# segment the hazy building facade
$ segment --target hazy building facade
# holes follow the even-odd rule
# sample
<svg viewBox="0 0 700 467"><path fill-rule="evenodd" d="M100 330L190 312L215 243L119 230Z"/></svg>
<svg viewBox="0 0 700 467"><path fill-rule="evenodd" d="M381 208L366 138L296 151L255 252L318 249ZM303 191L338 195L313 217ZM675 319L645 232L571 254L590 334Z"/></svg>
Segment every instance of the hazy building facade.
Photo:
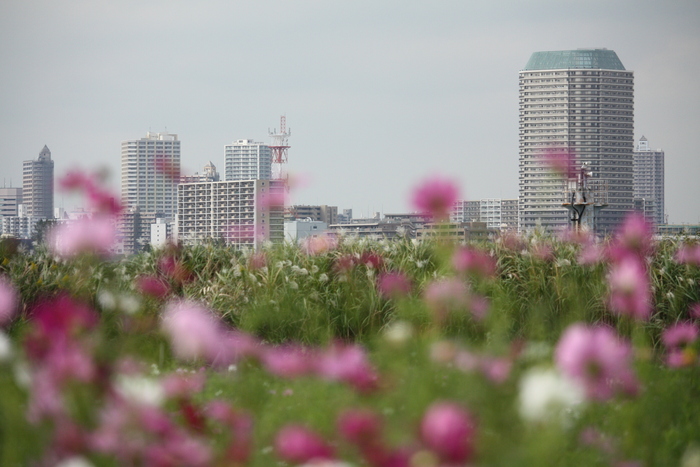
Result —
<svg viewBox="0 0 700 467"><path fill-rule="evenodd" d="M18 216L18 207L22 202L22 188L16 187L11 187L9 188L0 188L0 217L11 216Z"/></svg>
<svg viewBox="0 0 700 467"><path fill-rule="evenodd" d="M175 217L176 188L180 175L180 142L175 134L148 132L145 138L137 140L123 141L121 147L121 196L125 208L137 208L142 212L156 212L161 213L166 217Z"/></svg>
<svg viewBox="0 0 700 467"><path fill-rule="evenodd" d="M644 205L653 205L653 215L646 217L656 225L665 224L665 202L664 198L665 186L665 152L661 149L651 149L648 141L643 135L639 141L636 149L633 154L634 164L634 199L646 200Z"/></svg>
<svg viewBox="0 0 700 467"><path fill-rule="evenodd" d="M338 210L337 206L319 205L292 205L289 212L291 218L303 220L304 219L310 219L314 221L324 222L329 225L338 223Z"/></svg>
<svg viewBox="0 0 700 467"><path fill-rule="evenodd" d="M54 162L51 158L51 153L46 144L36 160L25 160L23 163L23 176L22 197L26 216L47 219L53 219L54 187Z"/></svg>
<svg viewBox="0 0 700 467"><path fill-rule="evenodd" d="M258 248L263 241L270 241L281 244L284 240L284 207L271 204L269 200L278 198L285 188L283 181L272 180L237 180L233 181L186 183L178 185L176 228L177 236L176 241L190 245L210 241L221 241L228 245L239 247Z"/></svg>
<svg viewBox="0 0 700 467"><path fill-rule="evenodd" d="M565 225L569 222L566 209L562 208L565 179L549 170L542 156L547 151L560 151L575 155L579 164L586 163L592 173L592 182L608 186L608 204L597 216L596 229L603 233L612 231L633 208L633 72L626 70L614 51L605 49L581 49L575 50L534 53L523 70L519 74L519 230L526 231L539 227L550 229Z"/></svg>
<svg viewBox="0 0 700 467"><path fill-rule="evenodd" d="M188 183L207 182L220 181L220 176L216 169L215 165L210 161L204 167L202 173L196 173L192 175L184 175L180 177L180 183Z"/></svg>
<svg viewBox="0 0 700 467"><path fill-rule="evenodd" d="M225 147L225 177L226 181L242 180L270 180L272 177L272 151L268 145L248 139L240 139Z"/></svg>

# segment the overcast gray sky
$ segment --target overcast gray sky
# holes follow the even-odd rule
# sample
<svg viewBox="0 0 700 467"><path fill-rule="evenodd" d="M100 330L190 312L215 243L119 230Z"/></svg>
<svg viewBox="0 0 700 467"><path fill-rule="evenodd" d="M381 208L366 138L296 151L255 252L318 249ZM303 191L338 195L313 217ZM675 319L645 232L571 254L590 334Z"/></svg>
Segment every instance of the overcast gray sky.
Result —
<svg viewBox="0 0 700 467"><path fill-rule="evenodd" d="M52 150L57 177L73 167L110 169L113 187L119 187L120 141L141 138L150 130L179 134L184 171L200 171L209 159L224 173L224 145L242 137L269 142L268 129L277 128L283 113L291 130L288 171L306 177L307 185L292 192L295 204L327 204L354 209L355 216L375 212L408 212L410 189L426 174L447 174L460 183L464 199L518 197L518 74L534 51L603 47L615 50L625 67L635 72L635 140L645 135L652 146L666 151L666 207L671 223L700 223L700 158L696 142L700 125L700 2L636 0L387 1L377 0L222 1L214 0L3 0L0 6L0 169L5 184L21 185L21 161L36 158L45 144Z"/></svg>

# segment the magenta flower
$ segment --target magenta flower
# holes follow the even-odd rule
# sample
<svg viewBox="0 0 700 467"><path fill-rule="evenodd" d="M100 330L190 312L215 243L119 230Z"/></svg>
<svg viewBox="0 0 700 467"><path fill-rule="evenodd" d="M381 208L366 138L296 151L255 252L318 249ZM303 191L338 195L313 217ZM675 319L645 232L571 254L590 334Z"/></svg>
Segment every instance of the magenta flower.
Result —
<svg viewBox="0 0 700 467"><path fill-rule="evenodd" d="M47 241L50 250L59 257L70 258L83 253L91 253L99 255L108 255L116 240L116 227L113 217L98 216L91 218L85 218L60 224L52 228L48 234Z"/></svg>
<svg viewBox="0 0 700 467"><path fill-rule="evenodd" d="M376 388L378 383L378 375L376 371L368 360L366 351L360 345L347 345L338 343L330 347L317 357L315 367L317 374L329 380L342 382L350 385L359 391L367 392Z"/></svg>
<svg viewBox="0 0 700 467"><path fill-rule="evenodd" d="M475 425L469 413L457 404L449 402L436 402L427 409L421 422L420 431L421 438L426 446L438 456L442 462L449 464L462 464L470 460L474 451Z"/></svg>
<svg viewBox="0 0 700 467"><path fill-rule="evenodd" d="M118 214L122 211L122 207L113 194L100 188L101 181L99 175L91 175L78 171L73 171L66 174L63 178L59 180L59 188L66 190L81 190L85 192L89 203L90 209L101 214L114 215Z"/></svg>
<svg viewBox="0 0 700 467"><path fill-rule="evenodd" d="M377 279L377 287L382 296L386 298L398 298L406 296L411 292L412 286L410 281L407 276L399 272L387 272L379 275Z"/></svg>
<svg viewBox="0 0 700 467"><path fill-rule="evenodd" d="M165 298L171 292L169 284L157 277L145 275L143 276L139 276L136 280L136 288L140 293L159 299Z"/></svg>
<svg viewBox="0 0 700 467"><path fill-rule="evenodd" d="M261 360L263 365L267 371L277 376L289 378L293 378L309 374L313 368L313 355L302 347L289 345L287 346L269 347L264 350L261 355Z"/></svg>
<svg viewBox="0 0 700 467"><path fill-rule="evenodd" d="M437 221L441 221L448 220L452 209L457 200L459 191L455 183L447 179L437 176L425 180L413 190L412 205L420 212L429 215Z"/></svg>
<svg viewBox="0 0 700 467"><path fill-rule="evenodd" d="M382 420L380 415L368 409L351 409L345 411L340 414L337 420L338 431L343 438L348 441L357 445L361 445L370 444L376 442L380 439L382 428Z"/></svg>
<svg viewBox="0 0 700 467"><path fill-rule="evenodd" d="M277 433L274 444L277 455L283 460L294 465L300 464L314 460L332 459L334 455L334 450L316 433L300 425L287 425Z"/></svg>
<svg viewBox="0 0 700 467"><path fill-rule="evenodd" d="M173 351L178 358L185 360L191 360L202 358L208 361L212 361L216 359L220 352L224 351L224 345L226 338L220 323L209 310L194 302L183 300L168 303L163 313L162 329L169 338Z"/></svg>
<svg viewBox="0 0 700 467"><path fill-rule="evenodd" d="M496 272L496 263L495 259L486 253L474 248L468 247L458 247L455 251L452 257L452 264L455 270L460 273L464 273L484 278L494 276Z"/></svg>
<svg viewBox="0 0 700 467"><path fill-rule="evenodd" d="M675 261L681 264L686 264L700 267L700 244L693 245L684 245L680 247L677 251L675 255Z"/></svg>
<svg viewBox="0 0 700 467"><path fill-rule="evenodd" d="M9 280L4 277L0 276L0 327L10 322L14 316L17 310L18 300L18 294L16 290Z"/></svg>
<svg viewBox="0 0 700 467"><path fill-rule="evenodd" d="M546 166L556 173L566 178L576 178L577 174L577 165L575 153L566 148L548 148L543 151L541 157Z"/></svg>
<svg viewBox="0 0 700 467"><path fill-rule="evenodd" d="M667 358L667 364L672 367L677 367L686 366L694 364L698 361L697 351L693 347L700 336L700 331L696 325L692 323L678 323L665 329L662 335L662 340L668 351Z"/></svg>
<svg viewBox="0 0 700 467"><path fill-rule="evenodd" d="M648 320L652 311L652 297L650 281L645 267L637 257L629 256L612 265L608 278L610 290L609 297L609 306L615 313L632 317L636 320Z"/></svg>
<svg viewBox="0 0 700 467"><path fill-rule="evenodd" d="M613 262L621 260L627 256L632 255L642 257L652 254L654 249L653 234L653 228L651 224L645 220L644 216L637 212L633 212L627 216L622 224L618 229L615 241L610 247L608 251L608 256Z"/></svg>
<svg viewBox="0 0 700 467"><path fill-rule="evenodd" d="M555 358L556 364L560 371L583 387L589 399L606 400L621 392L629 394L636 393L638 386L637 380L631 367L632 361L632 350L630 344L619 339L610 328L600 326L590 327L580 323L576 323L567 328L558 343L555 352Z"/></svg>
<svg viewBox="0 0 700 467"><path fill-rule="evenodd" d="M445 278L434 281L427 285L424 292L424 298L426 303L439 323L443 322L448 316L450 312L461 309L467 310L470 304L468 287L465 283L456 278Z"/></svg>

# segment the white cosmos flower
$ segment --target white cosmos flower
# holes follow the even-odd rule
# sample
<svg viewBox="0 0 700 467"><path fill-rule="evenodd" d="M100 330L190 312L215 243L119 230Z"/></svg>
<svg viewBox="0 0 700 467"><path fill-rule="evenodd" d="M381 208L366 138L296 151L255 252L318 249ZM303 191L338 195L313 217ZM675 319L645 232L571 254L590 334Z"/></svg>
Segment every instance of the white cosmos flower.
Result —
<svg viewBox="0 0 700 467"><path fill-rule="evenodd" d="M578 385L566 378L556 370L551 368L536 367L529 370L522 376L519 386L519 412L522 418L532 422L556 419L563 420L562 415L569 413L583 403L585 396L583 389Z"/></svg>

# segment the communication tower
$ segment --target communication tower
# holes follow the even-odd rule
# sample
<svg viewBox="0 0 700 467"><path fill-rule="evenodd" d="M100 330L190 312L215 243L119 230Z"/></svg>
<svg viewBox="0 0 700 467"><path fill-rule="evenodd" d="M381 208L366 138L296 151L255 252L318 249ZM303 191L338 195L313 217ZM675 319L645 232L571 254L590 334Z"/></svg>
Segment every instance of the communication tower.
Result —
<svg viewBox="0 0 700 467"><path fill-rule="evenodd" d="M282 115L280 121L280 130L278 133L276 129L269 130L269 134L272 140L271 146L269 146L272 152L273 176L274 179L283 179L284 177L282 168L283 164L287 163L288 157L288 150L290 147L288 144L288 139L291 134L291 130L287 130L286 125L286 116Z"/></svg>
<svg viewBox="0 0 700 467"><path fill-rule="evenodd" d="M569 178L566 182L564 193L564 199L562 204L570 213L570 220L575 231L583 228L591 231L595 231L597 225L598 212L602 209L608 206L608 180L593 179L588 164L584 163L578 171L575 177Z"/></svg>

